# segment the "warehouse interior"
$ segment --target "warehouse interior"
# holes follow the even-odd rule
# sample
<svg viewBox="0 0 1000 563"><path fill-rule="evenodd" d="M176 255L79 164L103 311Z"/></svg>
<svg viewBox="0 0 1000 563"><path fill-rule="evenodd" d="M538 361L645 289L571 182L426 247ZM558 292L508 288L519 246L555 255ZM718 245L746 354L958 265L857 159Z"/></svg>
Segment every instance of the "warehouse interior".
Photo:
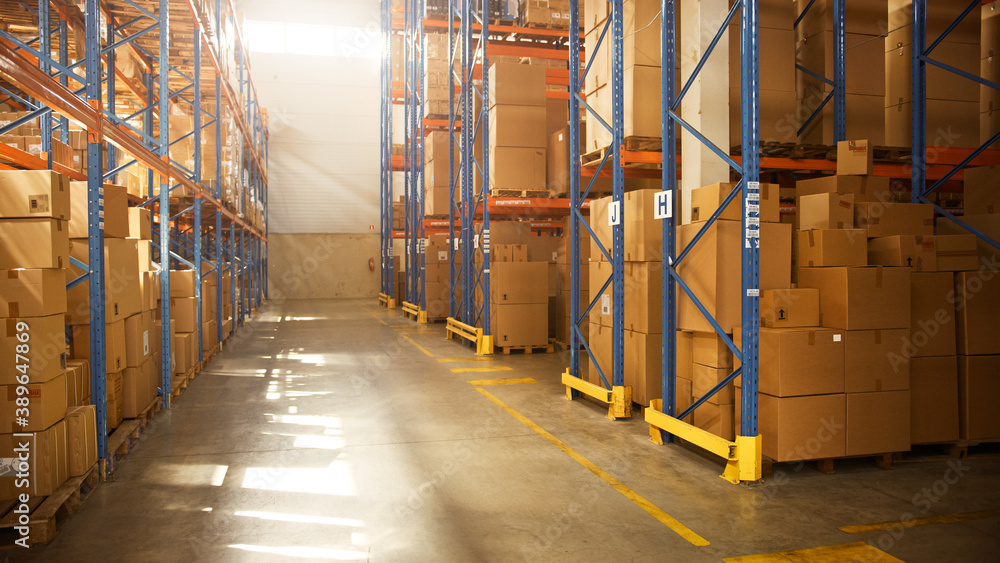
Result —
<svg viewBox="0 0 1000 563"><path fill-rule="evenodd" d="M0 312L7 328L0 355L0 556L6 561L148 560L597 561L893 561L992 560L999 541L1000 401L1000 130L999 16L990 0L287 0L42 0L0 3Z"/></svg>

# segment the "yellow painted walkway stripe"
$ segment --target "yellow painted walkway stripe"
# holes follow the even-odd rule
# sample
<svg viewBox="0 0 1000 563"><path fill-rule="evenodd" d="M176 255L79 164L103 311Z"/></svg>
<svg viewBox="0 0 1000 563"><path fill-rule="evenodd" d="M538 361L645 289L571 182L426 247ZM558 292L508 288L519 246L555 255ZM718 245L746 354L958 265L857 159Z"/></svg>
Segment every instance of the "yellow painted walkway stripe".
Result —
<svg viewBox="0 0 1000 563"><path fill-rule="evenodd" d="M708 546L709 542L660 509L571 448L553 435L516 411L482 388L475 389L558 448L627 498L689 542L697 546Z"/></svg>
<svg viewBox="0 0 1000 563"><path fill-rule="evenodd" d="M359 304L358 303L359 308L360 308L367 313L384 325L388 326L388 324L385 320L381 319L377 316L367 307L363 305Z"/></svg>
<svg viewBox="0 0 1000 563"><path fill-rule="evenodd" d="M478 386L501 385L526 384L527 383L537 383L537 381L532 378L507 378L503 379L494 379L472 380L467 381L469 384Z"/></svg>
<svg viewBox="0 0 1000 563"><path fill-rule="evenodd" d="M493 357L483 356L474 356L476 357L460 358L443 358L437 359L438 362L447 363L467 362L482 361L493 361Z"/></svg>
<svg viewBox="0 0 1000 563"><path fill-rule="evenodd" d="M508 366L497 366L493 367L475 367L455 368L451 368L451 371L455 373L471 373L486 372L509 371L513 371L513 368Z"/></svg>
<svg viewBox="0 0 1000 563"><path fill-rule="evenodd" d="M1000 510L978 511L980 512L958 513L900 521L896 521L862 525L846 526L837 528L843 532L855 534L876 531L900 529L932 524L949 523L973 520L995 518L1000 518Z"/></svg>
<svg viewBox="0 0 1000 563"><path fill-rule="evenodd" d="M861 561L877 563L902 563L902 561L864 542L855 543L766 554L727 558L723 561L727 563L805 563L840 563L846 561Z"/></svg>
<svg viewBox="0 0 1000 563"><path fill-rule="evenodd" d="M429 357L434 357L434 355L430 352L418 344L407 335L403 334L399 336L408 341Z"/></svg>

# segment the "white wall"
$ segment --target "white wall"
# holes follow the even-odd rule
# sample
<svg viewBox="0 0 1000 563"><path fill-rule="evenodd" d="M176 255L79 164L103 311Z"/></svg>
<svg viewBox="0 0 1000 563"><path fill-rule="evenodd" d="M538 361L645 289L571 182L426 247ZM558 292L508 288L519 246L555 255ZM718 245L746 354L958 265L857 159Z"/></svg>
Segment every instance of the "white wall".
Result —
<svg viewBox="0 0 1000 563"><path fill-rule="evenodd" d="M251 68L255 86L262 105L269 110L269 228L271 233L371 233L368 226L379 224L379 169L380 59L355 56L311 56L265 53L251 53ZM379 42L379 0L348 1L344 0L244 0L236 3L248 20L333 26L354 26L359 28L359 34L338 36L343 52L353 52L355 46Z"/></svg>

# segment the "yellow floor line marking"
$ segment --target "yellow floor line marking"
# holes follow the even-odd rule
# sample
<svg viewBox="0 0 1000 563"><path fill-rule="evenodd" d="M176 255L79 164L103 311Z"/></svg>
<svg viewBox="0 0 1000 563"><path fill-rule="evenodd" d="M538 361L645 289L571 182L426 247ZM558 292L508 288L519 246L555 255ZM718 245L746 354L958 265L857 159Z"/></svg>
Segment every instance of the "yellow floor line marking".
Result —
<svg viewBox="0 0 1000 563"><path fill-rule="evenodd" d="M571 448L553 435L516 411L482 388L478 387L475 389L558 448L627 498L689 542L697 546L708 546L709 542L660 509Z"/></svg>
<svg viewBox="0 0 1000 563"><path fill-rule="evenodd" d="M839 527L838 529L844 532L853 534L876 531L900 529L932 524L949 523L973 520L995 518L1000 518L1000 510L988 510L979 512L959 513L899 521L886 522L880 523Z"/></svg>
<svg viewBox="0 0 1000 563"><path fill-rule="evenodd" d="M503 379L494 379L472 380L468 380L467 383L478 386L501 385L526 384L527 383L537 383L537 381L532 378L507 378Z"/></svg>
<svg viewBox="0 0 1000 563"><path fill-rule="evenodd" d="M358 304L359 308L360 308L367 313L384 325L389 326L387 322L383 320L378 317L369 309L365 306L360 304Z"/></svg>
<svg viewBox="0 0 1000 563"><path fill-rule="evenodd" d="M493 367L475 367L455 368L451 368L451 371L455 373L475 373L486 372L509 371L513 371L513 368L508 366L497 366Z"/></svg>
<svg viewBox="0 0 1000 563"><path fill-rule="evenodd" d="M484 361L492 361L493 358L485 356L475 356L477 357L461 358L443 358L437 359L438 362L447 363L465 362Z"/></svg>
<svg viewBox="0 0 1000 563"><path fill-rule="evenodd" d="M399 335L408 341L429 357L434 357L434 355L430 352L418 344L407 335L405 334Z"/></svg>
<svg viewBox="0 0 1000 563"><path fill-rule="evenodd" d="M845 561L863 561L877 563L902 563L902 561L864 542L829 546L766 554L727 558L722 561L729 563L798 563L802 562L819 563L839 563Z"/></svg>

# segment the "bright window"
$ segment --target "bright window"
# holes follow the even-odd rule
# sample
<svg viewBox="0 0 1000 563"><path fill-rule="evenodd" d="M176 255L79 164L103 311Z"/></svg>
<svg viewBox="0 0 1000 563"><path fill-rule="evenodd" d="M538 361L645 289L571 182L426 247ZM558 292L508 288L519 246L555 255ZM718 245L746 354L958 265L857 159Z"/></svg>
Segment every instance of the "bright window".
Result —
<svg viewBox="0 0 1000 563"><path fill-rule="evenodd" d="M247 40L251 52L337 57L379 58L380 54L380 30L359 27L310 25L259 21L248 21L246 25Z"/></svg>

